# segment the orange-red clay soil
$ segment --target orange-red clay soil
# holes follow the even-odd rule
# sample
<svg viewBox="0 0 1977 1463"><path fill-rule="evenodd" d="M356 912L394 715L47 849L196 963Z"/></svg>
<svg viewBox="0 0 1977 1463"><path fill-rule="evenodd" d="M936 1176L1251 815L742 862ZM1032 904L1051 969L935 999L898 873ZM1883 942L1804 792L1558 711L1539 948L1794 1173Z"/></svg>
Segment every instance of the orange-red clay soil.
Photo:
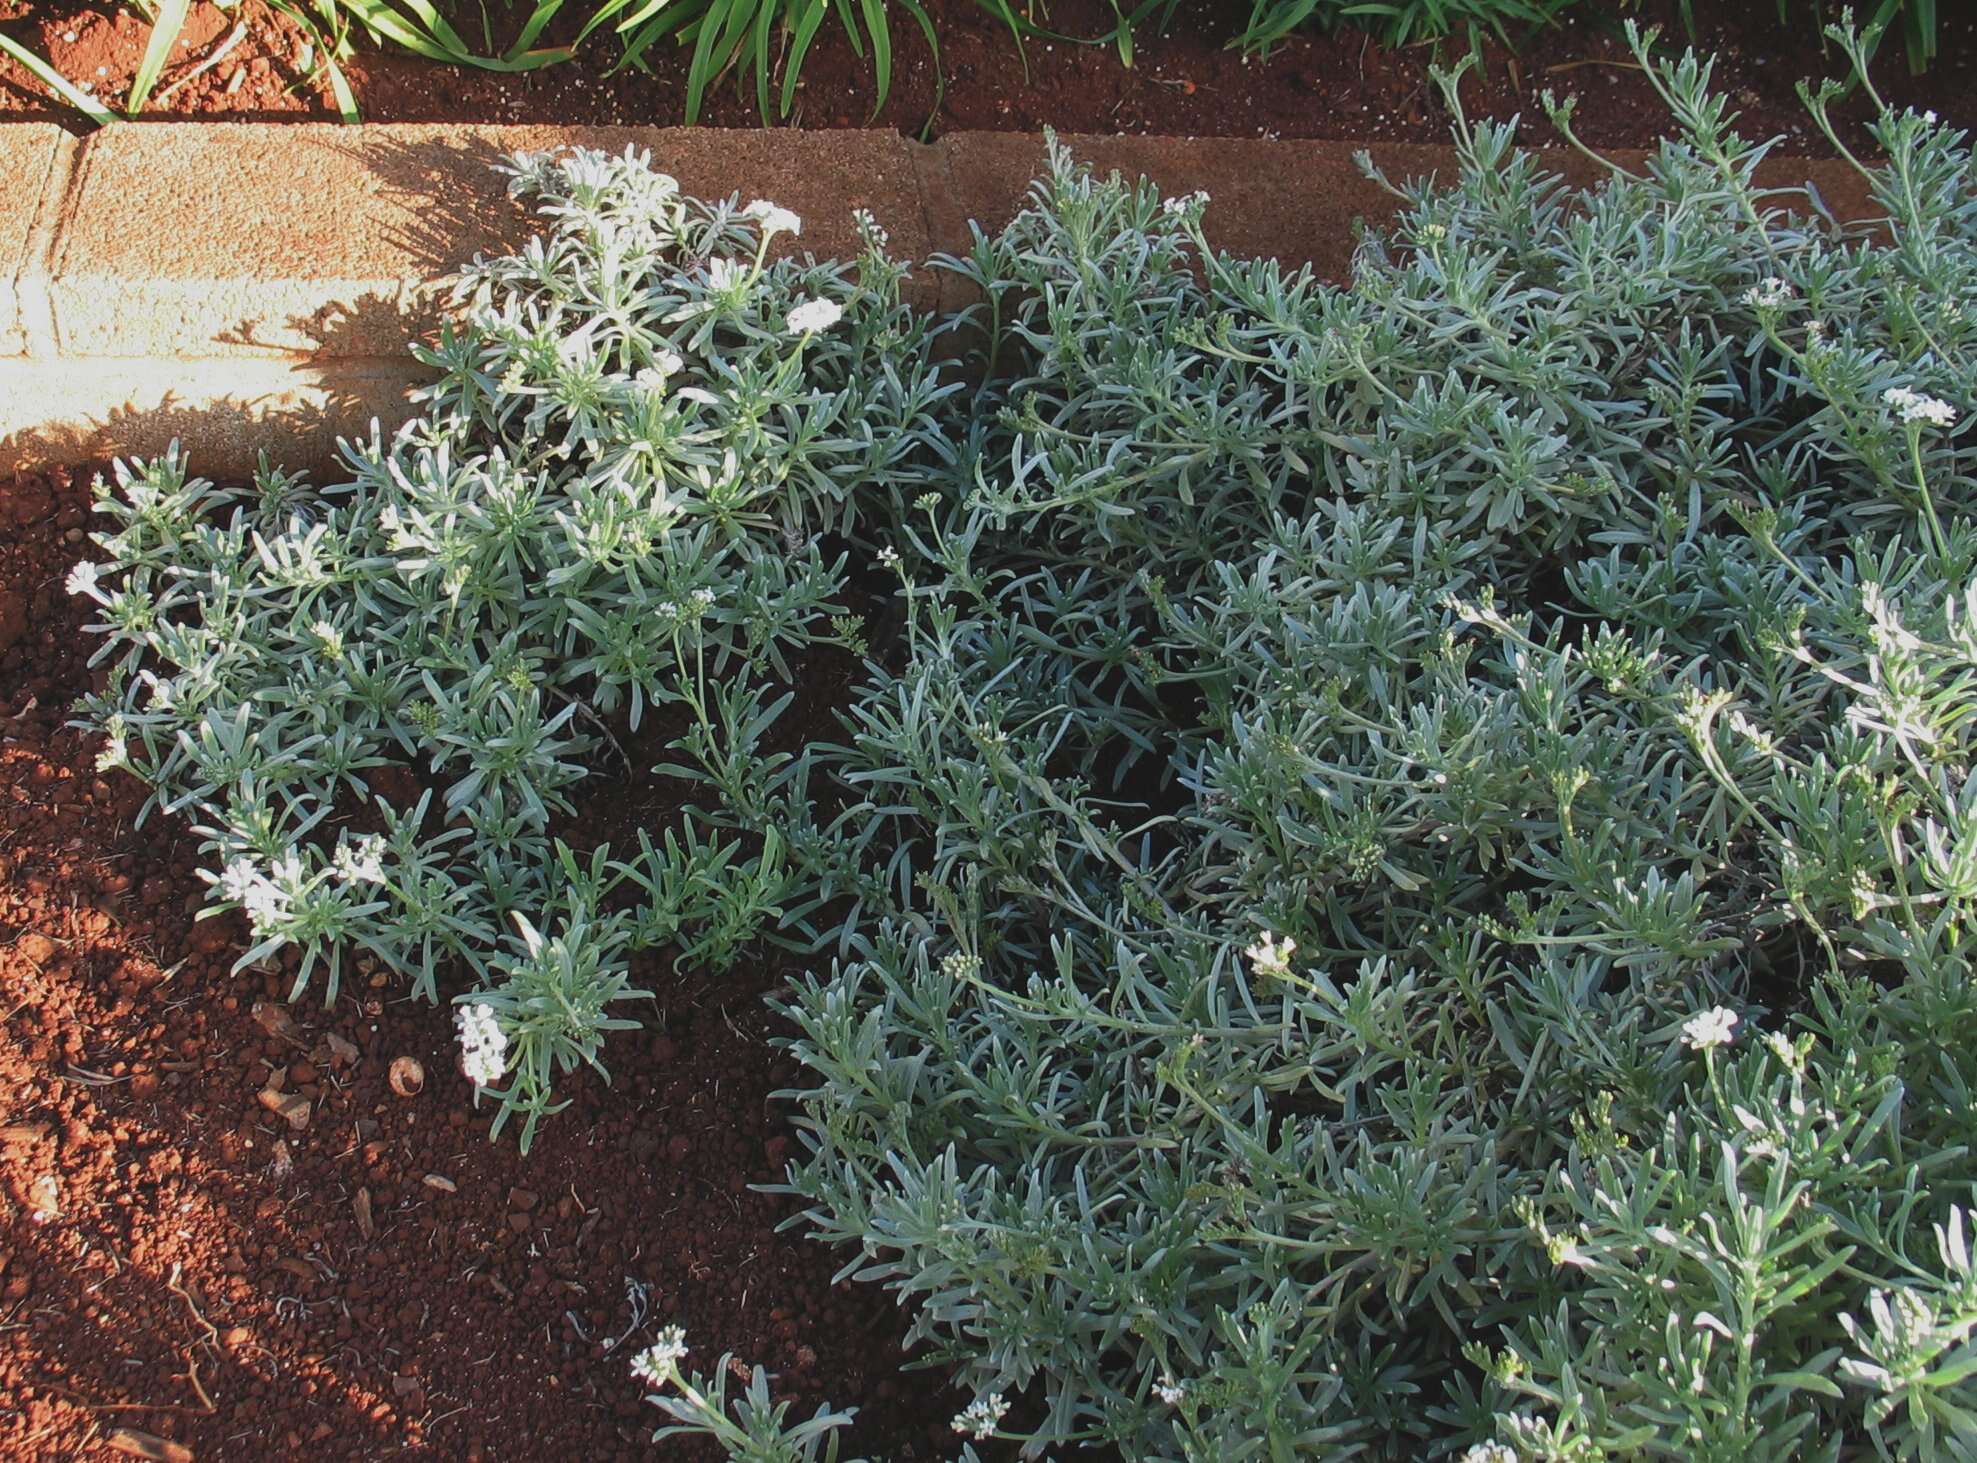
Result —
<svg viewBox="0 0 1977 1463"><path fill-rule="evenodd" d="M709 1369L725 1349L768 1367L805 1417L822 1397L863 1408L857 1447L893 1459L946 1457L954 1441L945 1423L965 1400L898 1371L903 1317L877 1289L829 1282L843 1257L778 1226L793 1206L749 1187L778 1179L793 1141L772 1091L797 1074L768 1048L767 969L717 978L639 971L658 996L650 1028L608 1048L615 1083L570 1079L571 1108L547 1121L528 1159L507 1138L491 1143L458 1068L449 1012L406 997L397 978L355 976L331 1010L308 998L288 1007L283 975L229 975L244 933L233 916L197 922L196 842L172 819L130 826L144 792L128 773L97 774L93 739L63 725L90 678L83 609L61 586L68 565L85 554L86 482L59 474L0 481L0 1459L101 1459L118 1430L149 1436L167 1457L371 1459L407 1452L448 1460L718 1457L704 1446L648 1443L661 1418L627 1372L631 1355L666 1323L685 1326L695 1365ZM401 1056L423 1064L425 1087L411 1098L393 1092L388 1069Z"/></svg>

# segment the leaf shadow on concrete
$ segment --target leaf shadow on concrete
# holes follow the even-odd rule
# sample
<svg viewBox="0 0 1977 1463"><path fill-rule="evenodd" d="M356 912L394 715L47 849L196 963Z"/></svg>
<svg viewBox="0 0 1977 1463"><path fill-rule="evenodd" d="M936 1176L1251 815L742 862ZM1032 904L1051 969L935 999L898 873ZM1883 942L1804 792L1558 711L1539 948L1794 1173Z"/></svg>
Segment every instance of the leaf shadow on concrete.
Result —
<svg viewBox="0 0 1977 1463"><path fill-rule="evenodd" d="M245 476L264 449L275 462L320 474L335 467L338 437L368 436L374 417L387 434L413 413L405 392L432 374L409 355L409 342L432 334L449 309L443 282L474 256L510 252L541 226L511 200L496 166L505 154L485 139L384 134L340 144L378 183L374 228L387 256L400 261L401 277L391 286L365 288L279 322L243 317L216 335L210 355L179 359L57 358L0 360L0 399L12 398L11 410L0 412L0 471L158 455L177 440L202 476Z"/></svg>

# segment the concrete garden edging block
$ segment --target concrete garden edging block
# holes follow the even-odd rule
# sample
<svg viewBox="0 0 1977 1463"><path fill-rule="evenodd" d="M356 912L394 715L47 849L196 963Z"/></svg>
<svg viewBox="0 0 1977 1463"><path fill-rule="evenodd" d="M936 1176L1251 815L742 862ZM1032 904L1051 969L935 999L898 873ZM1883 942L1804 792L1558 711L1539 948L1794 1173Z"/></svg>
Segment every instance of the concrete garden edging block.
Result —
<svg viewBox="0 0 1977 1463"><path fill-rule="evenodd" d="M698 196L766 197L798 212L806 226L793 247L825 257L854 251L853 209L870 209L905 259L967 251L971 219L992 230L1018 211L1045 155L1041 136L962 132L925 146L888 132L514 126L159 123L115 126L77 140L49 124L0 125L0 470L158 452L179 436L204 474L245 473L262 449L290 465L320 469L333 460L335 437L363 432L374 414L388 430L410 413L403 394L419 378L404 343L434 319L433 282L476 254L507 251L535 231L490 165L515 150L636 146ZM1065 145L1099 170L1151 176L1169 194L1209 190L1208 235L1221 248L1303 264L1336 281L1347 276L1359 221L1386 221L1398 200L1359 172L1352 142L1065 136ZM1835 213L1859 217L1868 205L1860 179L1840 162L1773 158L1764 176L1773 186L1812 180ZM1388 143L1369 150L1394 180L1456 168L1453 149ZM1592 181L1599 166L1572 152L1546 158L1575 182ZM931 273L921 270L912 285L921 304L954 304Z"/></svg>
<svg viewBox="0 0 1977 1463"><path fill-rule="evenodd" d="M37 336L49 328L42 265L54 228L69 172L69 156L81 145L60 128L50 124L0 125L0 358L27 354L31 327Z"/></svg>

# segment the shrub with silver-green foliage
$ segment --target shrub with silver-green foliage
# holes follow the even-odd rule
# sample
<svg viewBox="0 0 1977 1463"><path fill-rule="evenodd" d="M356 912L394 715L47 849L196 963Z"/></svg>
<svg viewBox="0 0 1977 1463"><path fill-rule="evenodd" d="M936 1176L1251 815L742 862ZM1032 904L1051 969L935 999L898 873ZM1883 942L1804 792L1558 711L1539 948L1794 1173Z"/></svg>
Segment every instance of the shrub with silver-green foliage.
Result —
<svg viewBox="0 0 1977 1463"><path fill-rule="evenodd" d="M1843 228L1751 179L1757 160L1691 62L1657 71L1685 135L1590 193L1565 189L1495 125L1460 127L1461 176L1413 188L1391 241L1368 240L1348 288L1208 249L1199 202L1087 177L1058 155L1027 212L956 266L983 292L984 373L952 480L898 504L899 645L876 658L838 749L816 749L781 788L786 832L828 895L853 901L836 960L785 1000L815 1086L796 1094L810 1148L789 1179L812 1228L916 1309L915 1332L1040 1450L1103 1440L1133 1459L1970 1457L1977 1453L1977 1277L1969 1253L1977 1015L1968 951L1977 922L1977 449L1977 195L1964 136L1916 115L1883 116L1879 229ZM819 832L804 811L825 788L843 810Z"/></svg>
<svg viewBox="0 0 1977 1463"><path fill-rule="evenodd" d="M592 769L623 770L606 744L605 717L674 717L684 759L745 808L746 791L720 779L730 731L756 724L809 645L858 637L840 602L847 560L824 542L858 520L861 498L939 458L927 411L938 395L923 321L898 302L902 269L884 256L876 230L855 268L762 261L779 213L694 202L639 157L582 153L516 160L513 191L536 200L549 229L517 256L475 262L458 282L456 319L418 357L437 371L420 418L391 439L345 446L349 479L320 489L265 467L251 492L190 480L178 455L126 469L98 497L114 528L95 537L109 563L79 568L71 587L97 600L111 684L85 707L112 736L106 756L153 784L151 807L191 815L204 839L218 908L245 907L256 939L242 965L300 946L297 992L324 963L332 1001L346 951L368 950L409 976L417 993L489 1007L501 1030L498 1124L521 1112L525 1144L547 1110L554 1072L598 1060L603 1033L625 1024L632 954L665 946L717 967L780 913L785 867L778 846L683 831L581 860L550 837ZM406 767L426 786L410 807L377 795L377 769ZM827 329L792 329L789 314L809 300L800 322L845 313Z"/></svg>
<svg viewBox="0 0 1977 1463"><path fill-rule="evenodd" d="M1972 1456L1977 1415L1977 1277L1968 1254L1977 1014L1966 949L1977 910L1977 452L1977 200L1965 138L1920 116L1883 117L1879 228L1840 229L1797 194L1764 194L1697 66L1658 71L1686 137L1590 194L1564 189L1494 126L1460 128L1461 176L1412 189L1392 240L1369 240L1348 289L1208 250L1198 201L1086 177L1058 154L1029 211L952 267L982 292L969 390L949 394L890 264L749 273L750 235L629 164L591 157L523 171L557 216L548 241L474 272L422 426L352 454L355 482L319 493L264 472L256 499L186 482L175 460L126 476L99 596L111 640L110 747L204 825L221 891L247 905L265 947L372 948L431 990L455 966L475 972L474 1060L508 1062L507 1101L536 1116L554 1064L593 1059L636 948L669 945L716 962L775 925L836 955L787 994L809 1151L789 1177L811 1227L916 1308L916 1331L977 1393L960 1430L1157 1459ZM684 727L664 774L698 779L706 805L632 858L580 857L549 840L609 716L661 707ZM764 1460L833 1453L839 1413L790 1424L761 1377L738 1399L655 1365L669 1417ZM869 651L838 745L769 751L797 652L824 637ZM432 787L420 804L374 810L377 843L341 825L380 760L412 766ZM867 632L840 616L847 574L896 575L896 614ZM844 325L798 342L784 327L802 295L843 302ZM744 270L715 290L706 261L739 252Z"/></svg>

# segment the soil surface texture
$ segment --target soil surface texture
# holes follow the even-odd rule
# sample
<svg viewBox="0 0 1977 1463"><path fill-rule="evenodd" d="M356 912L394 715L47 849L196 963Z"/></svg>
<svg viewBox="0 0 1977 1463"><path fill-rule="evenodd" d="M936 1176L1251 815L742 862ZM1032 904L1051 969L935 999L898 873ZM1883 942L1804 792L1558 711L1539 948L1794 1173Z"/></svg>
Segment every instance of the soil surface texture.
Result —
<svg viewBox="0 0 1977 1463"><path fill-rule="evenodd" d="M878 109L871 60L856 53L835 19L825 24L804 63L789 122L811 129L879 125L920 137L961 130L1004 130L1445 142L1449 120L1427 68L1462 53L1469 41L1388 49L1349 28L1297 37L1259 59L1226 48L1249 11L1244 0L1192 0L1165 33L1142 31L1129 69L1108 41L1117 19L1111 0L1033 0L1028 12L1043 31L1018 48L1005 25L972 0L926 0L942 46L938 66L906 11L894 9L892 92ZM590 38L573 61L519 74L439 65L360 42L346 69L365 120L663 125L683 120L686 53L658 46L645 55L649 69L612 70L619 53L607 28ZM1592 146L1648 146L1668 128L1667 112L1621 35L1626 18L1662 26L1665 45L1686 43L1678 0L1635 0L1578 7L1553 25L1514 34L1516 52L1489 39L1463 93L1472 115L1525 115L1534 136L1550 132L1537 98L1545 88L1582 98L1576 128ZM198 0L145 116L223 120L332 119L337 113L306 41L291 21L253 1L229 11ZM1784 19L1772 0L1697 6L1696 45L1717 56L1716 81L1740 112L1745 136L1785 138L1787 151L1827 151L1793 91L1799 80L1842 74L1843 58L1821 38L1815 0L1790 0ZM127 96L149 32L132 7L101 0L0 0L0 27L115 107ZM1911 77L1898 37L1882 46L1873 81L1890 101L1967 117L1977 66L1977 5L1939 5L1939 59L1923 77ZM488 54L506 47L528 8L437 0L465 38ZM0 117L78 120L20 65L0 56ZM726 127L760 124L752 77L738 72L710 91L701 120ZM541 42L569 41L597 0L571 0ZM1867 98L1859 93L1838 108L1853 146Z"/></svg>
<svg viewBox="0 0 1977 1463"><path fill-rule="evenodd" d="M794 1141L773 1091L798 1075L768 1044L774 1019L760 998L780 972L757 965L718 978L654 967L634 972L657 995L647 1028L610 1044L614 1083L564 1078L571 1108L548 1119L526 1160L509 1136L491 1143L460 1072L448 1010L410 999L384 972L350 974L333 1009L311 995L290 1006L285 972L229 974L245 942L237 915L198 921L197 840L170 818L131 827L145 791L129 774L96 770L96 739L64 725L92 678L84 612L61 581L86 548L87 482L63 473L0 480L0 1459L53 1460L114 1457L373 1459L405 1453L456 1460L719 1457L699 1444L648 1442L661 1418L627 1368L662 1325L684 1326L696 1369L711 1370L723 1352L767 1368L804 1418L824 1399L861 1409L855 1451L900 1460L950 1456L948 1420L966 1400L902 1368L903 1316L875 1286L830 1281L845 1257L780 1226L794 1205L751 1187L779 1180ZM612 821L636 821L637 797L600 779Z"/></svg>

